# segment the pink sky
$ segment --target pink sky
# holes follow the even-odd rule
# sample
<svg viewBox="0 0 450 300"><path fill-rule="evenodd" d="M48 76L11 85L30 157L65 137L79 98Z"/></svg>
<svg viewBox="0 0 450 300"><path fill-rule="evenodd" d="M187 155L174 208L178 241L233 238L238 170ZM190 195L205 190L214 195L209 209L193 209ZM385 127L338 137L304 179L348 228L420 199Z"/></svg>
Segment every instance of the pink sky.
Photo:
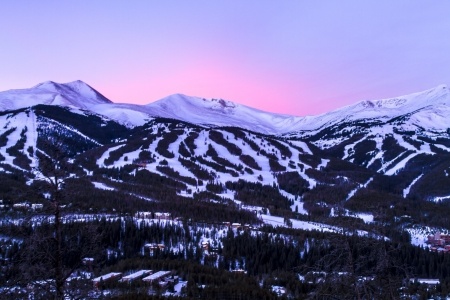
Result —
<svg viewBox="0 0 450 300"><path fill-rule="evenodd" d="M91 1L83 0L67 3L44 0L23 4L19 1L4 2L0 11L0 67L0 90L30 87L47 80L63 83L81 79L115 102L146 104L175 93L211 98L221 98L268 111L302 116L323 113L361 100L392 97L415 92L450 83L450 17L450 2L445 0L425 1L408 0L388 1L366 1L352 0L316 2L310 1L213 1L133 1L131 5L122 1L106 0Z"/></svg>

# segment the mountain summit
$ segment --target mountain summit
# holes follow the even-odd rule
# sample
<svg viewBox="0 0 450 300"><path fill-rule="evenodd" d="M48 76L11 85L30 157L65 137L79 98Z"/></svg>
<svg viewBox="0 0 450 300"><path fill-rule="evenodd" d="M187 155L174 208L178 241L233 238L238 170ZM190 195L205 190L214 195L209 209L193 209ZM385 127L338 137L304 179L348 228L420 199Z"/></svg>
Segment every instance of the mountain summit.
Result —
<svg viewBox="0 0 450 300"><path fill-rule="evenodd" d="M252 210L269 211L272 216L288 216L296 212L324 218L347 217L351 214L370 213L372 219L382 220L379 213L385 213L398 225L398 216L420 212L420 206L413 205L410 210L404 211L405 199L422 199L424 215L414 216L415 220L424 220L440 209L428 204L450 199L450 93L444 85L420 93L380 100L366 100L317 116L298 117L271 113L221 99L208 99L176 94L146 105L118 104L110 101L83 82L77 81L63 84L45 82L29 89L0 92L0 103L7 111L0 111L0 176L11 173L24 174L16 178L28 178L22 185L33 184L36 170L42 158L53 153L63 153L73 164L74 180L81 179L73 188L86 187L86 180L92 181L91 190L103 188L120 191L121 202L124 195L159 204L179 197L187 198L224 205L236 200ZM448 224L448 213L445 213L439 226Z"/></svg>
<svg viewBox="0 0 450 300"><path fill-rule="evenodd" d="M154 118L170 118L208 127L215 127L232 126L266 134L293 134L301 136L314 134L331 126L352 122L374 122L383 123L401 118L404 129L409 130L416 128L422 128L441 131L447 129L450 116L450 93L447 85L441 85L435 88L421 92L403 96L379 100L365 100L321 115L301 117L267 112L257 109L222 99L208 99L180 94L175 94L145 105L138 105L113 103L87 84L81 81L76 81L62 84L48 81L28 89L12 90L0 92L0 110L10 110L42 104L63 106L90 111L107 117L130 127L142 125Z"/></svg>
<svg viewBox="0 0 450 300"><path fill-rule="evenodd" d="M197 97L188 96L181 94L174 94L147 105L149 114L161 117L176 119L196 124L210 126L232 126L245 128L254 131L269 134L273 134L283 132L287 130L290 124L300 121L304 117L297 117L286 115L267 112L258 109L221 99L208 99Z"/></svg>
<svg viewBox="0 0 450 300"><path fill-rule="evenodd" d="M62 84L51 81L46 81L28 89L19 89L0 92L0 110L12 110L41 104L50 105L55 105L72 107L82 109L90 109L93 105L105 103L113 103L83 81L78 80L71 82Z"/></svg>

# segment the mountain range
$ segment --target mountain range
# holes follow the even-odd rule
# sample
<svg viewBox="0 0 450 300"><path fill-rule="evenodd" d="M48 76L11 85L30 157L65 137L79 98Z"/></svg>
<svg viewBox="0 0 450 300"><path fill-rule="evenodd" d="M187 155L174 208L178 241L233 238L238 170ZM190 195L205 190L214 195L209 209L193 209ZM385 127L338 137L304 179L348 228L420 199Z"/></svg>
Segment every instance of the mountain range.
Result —
<svg viewBox="0 0 450 300"><path fill-rule="evenodd" d="M321 115L301 117L270 113L221 99L208 99L176 94L146 105L121 104L112 102L86 83L79 81L62 84L48 81L28 89L0 91L0 173L23 175L29 186L39 175L39 157L48 156L56 150L62 152L67 160L74 164L71 177L87 179L95 189L120 190L144 200L161 201L161 195L143 187L136 194L133 180L140 174L153 174L152 180L171 180L167 184L174 197L201 199L209 201L228 201L271 210L272 214L283 215L293 213L327 218L342 214L357 216L363 214L390 221L406 213L419 223L443 227L441 221L425 222L425 216L445 204L450 197L450 95L448 87L443 85L419 93L382 100L365 100ZM245 193L239 192L239 185L255 191L256 186L269 188L273 192L267 199L252 192ZM421 211L414 211L412 203L422 203Z"/></svg>
<svg viewBox="0 0 450 300"><path fill-rule="evenodd" d="M181 94L175 94L146 105L120 104L114 103L84 82L78 81L62 84L49 81L37 85L29 89L11 90L0 93L0 110L11 110L33 106L40 104L64 106L76 109L87 110L106 117L128 126L139 126L154 118L169 118L206 126L234 126L266 134L281 135L296 132L316 132L326 127L345 122L354 122L360 120L370 120L387 123L391 122L398 118L409 118L408 122L401 127L407 129L422 128L437 131L445 131L448 127L447 120L450 115L450 95L447 85L442 85L426 91L399 97L374 101L366 100L317 116L298 117L267 112L221 99L208 99L188 96Z"/></svg>

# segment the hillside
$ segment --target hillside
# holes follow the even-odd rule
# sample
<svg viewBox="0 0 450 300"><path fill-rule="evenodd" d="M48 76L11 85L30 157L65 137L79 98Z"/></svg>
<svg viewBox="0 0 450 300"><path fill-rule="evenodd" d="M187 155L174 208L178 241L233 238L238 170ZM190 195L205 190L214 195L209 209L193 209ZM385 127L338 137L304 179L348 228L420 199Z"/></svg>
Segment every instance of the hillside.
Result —
<svg viewBox="0 0 450 300"><path fill-rule="evenodd" d="M316 117L297 117L272 114L223 100L211 100L181 95L173 95L145 106L113 103L86 84L79 82L64 84L47 82L26 90L0 92L1 107L0 118L0 195L5 213L14 218L21 215L13 206L23 202L49 205L47 198L51 191L43 188L43 180L50 175L44 162L50 159L64 171L64 181L66 214L84 214L88 213L130 216L143 211L166 211L174 218L209 224L232 222L257 226L265 225L303 231L336 233L355 232L360 236L425 246L427 233L447 232L450 206L450 133L446 122L450 117L450 94L445 86L406 96L376 101L365 101Z"/></svg>
<svg viewBox="0 0 450 300"><path fill-rule="evenodd" d="M26 90L15 90L0 93L1 99L10 99L2 104L9 109L1 113L0 160L9 167L28 172L37 167L37 153L45 153L44 144L57 141L71 159L83 160L86 175L100 169L123 168L136 168L179 181L185 188L177 193L187 197L208 192L207 183L212 182L224 187L229 182L245 181L270 186L278 186L287 202L297 201L295 206L303 211L304 202L299 202L307 191L307 200L326 187L338 190L339 197L330 202L342 205L358 192L375 188L379 181L389 180L396 183L390 191L401 197L418 198L431 201L450 197L450 186L447 174L450 170L450 137L444 120L448 118L450 97L447 86L443 86L413 95L375 101L365 101L319 116L306 118L282 116L263 112L224 100L209 100L181 95L173 95L145 106L126 105L130 110L121 109L122 105L113 103L83 82L78 81L66 84L47 82ZM303 121L303 129L282 134L266 134L267 131L273 131L281 117ZM148 119L139 118L145 124L138 126L122 125L128 114L147 115ZM224 188L218 196L235 201L233 192ZM279 185L282 180L294 181L298 187ZM29 107L16 109L28 102ZM248 123L253 123L252 130L248 130ZM333 172L350 173L341 176ZM122 110L121 115L115 115L117 110ZM238 118L243 126L237 126ZM315 126L314 130L304 129ZM108 118L107 114L118 118Z"/></svg>

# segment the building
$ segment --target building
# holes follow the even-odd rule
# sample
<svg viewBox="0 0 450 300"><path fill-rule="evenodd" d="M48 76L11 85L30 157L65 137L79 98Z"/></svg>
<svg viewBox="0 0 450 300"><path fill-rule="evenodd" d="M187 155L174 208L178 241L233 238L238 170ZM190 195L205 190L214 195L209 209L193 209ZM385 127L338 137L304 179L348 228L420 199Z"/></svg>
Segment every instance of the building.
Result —
<svg viewBox="0 0 450 300"><path fill-rule="evenodd" d="M166 212L166 213L161 212L157 212L153 215L155 215L155 219L162 220L170 220L171 218L171 214Z"/></svg>
<svg viewBox="0 0 450 300"><path fill-rule="evenodd" d="M30 206L30 204L26 202L21 202L23 203L17 203L13 204L13 208L15 209L24 210L28 210Z"/></svg>
<svg viewBox="0 0 450 300"><path fill-rule="evenodd" d="M92 265L94 261L94 258L88 257L86 257L82 259L82 264L85 265Z"/></svg>
<svg viewBox="0 0 450 300"><path fill-rule="evenodd" d="M135 217L138 218L147 219L151 219L152 217L152 212L146 212L142 211L144 212L136 212Z"/></svg>
<svg viewBox="0 0 450 300"><path fill-rule="evenodd" d="M231 225L231 223L229 222L222 222L222 225L229 228Z"/></svg>
<svg viewBox="0 0 450 300"><path fill-rule="evenodd" d="M429 235L427 238L427 242L433 246L444 246L448 244L450 244L450 235L446 234L442 234L439 232L437 232L437 233L433 235Z"/></svg>
<svg viewBox="0 0 450 300"><path fill-rule="evenodd" d="M142 279L145 282L151 284L155 282L158 282L164 279L171 274L171 271L159 271L146 277Z"/></svg>
<svg viewBox="0 0 450 300"><path fill-rule="evenodd" d="M240 229L241 228L241 224L239 223L232 223L231 226L231 228L236 229Z"/></svg>
<svg viewBox="0 0 450 300"><path fill-rule="evenodd" d="M139 271L138 271L123 277L120 281L121 282L126 282L130 283L135 280L149 275L152 273L152 270L141 270Z"/></svg>
<svg viewBox="0 0 450 300"><path fill-rule="evenodd" d="M147 212L143 211L141 212L137 212L135 215L136 218L149 219L166 220L170 220L171 218L171 213L165 212Z"/></svg>
<svg viewBox="0 0 450 300"><path fill-rule="evenodd" d="M149 244L145 244L144 247L145 248L152 250L157 250L155 249L163 250L165 249L165 245L164 244L148 243Z"/></svg>
<svg viewBox="0 0 450 300"><path fill-rule="evenodd" d="M153 256L157 250L161 251L165 249L165 245L163 244L149 243L144 245L144 254L147 250L148 249L150 257L151 256Z"/></svg>
<svg viewBox="0 0 450 300"><path fill-rule="evenodd" d="M99 288L100 284L100 282L105 282L103 283L112 282L118 280L122 275L122 273L118 272L112 272L110 273L109 273L93 279L93 284L95 288Z"/></svg>
<svg viewBox="0 0 450 300"><path fill-rule="evenodd" d="M43 204L39 203L35 203L31 204L31 209L34 210L42 210L43 208Z"/></svg>
<svg viewBox="0 0 450 300"><path fill-rule="evenodd" d="M205 241L201 243L202 245L202 249L205 250L209 250L210 244L209 242Z"/></svg>
<svg viewBox="0 0 450 300"><path fill-rule="evenodd" d="M95 258L90 257L86 257L82 259L82 265L86 266L86 269L91 272L93 271L94 259Z"/></svg>

